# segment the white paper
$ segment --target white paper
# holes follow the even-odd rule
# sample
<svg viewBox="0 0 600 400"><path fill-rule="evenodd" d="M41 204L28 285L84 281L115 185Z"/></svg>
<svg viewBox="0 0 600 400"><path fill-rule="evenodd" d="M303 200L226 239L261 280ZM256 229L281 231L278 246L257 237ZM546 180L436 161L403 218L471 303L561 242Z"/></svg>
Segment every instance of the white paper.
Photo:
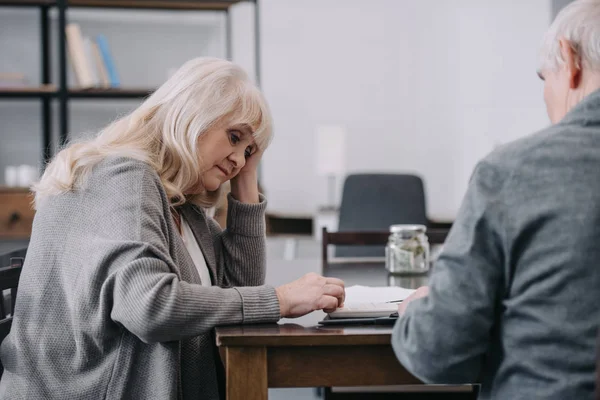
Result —
<svg viewBox="0 0 600 400"><path fill-rule="evenodd" d="M403 300L414 292L416 290L397 287L372 287L356 285L346 288L346 293L345 306L354 306L366 303L384 303L396 300Z"/></svg>

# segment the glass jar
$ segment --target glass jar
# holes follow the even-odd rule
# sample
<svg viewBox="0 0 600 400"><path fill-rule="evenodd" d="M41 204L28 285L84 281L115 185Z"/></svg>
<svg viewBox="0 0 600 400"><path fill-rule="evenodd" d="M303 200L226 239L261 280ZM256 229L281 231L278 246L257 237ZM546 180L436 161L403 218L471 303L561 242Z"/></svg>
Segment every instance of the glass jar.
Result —
<svg viewBox="0 0 600 400"><path fill-rule="evenodd" d="M408 289L416 289L422 286L426 286L428 284L429 276L426 274L399 274L387 273L387 282L388 286L393 287L400 287Z"/></svg>
<svg viewBox="0 0 600 400"><path fill-rule="evenodd" d="M386 248L386 269L392 274L421 274L429 271L429 243L426 234L426 226L422 225L392 225L390 228L390 234Z"/></svg>

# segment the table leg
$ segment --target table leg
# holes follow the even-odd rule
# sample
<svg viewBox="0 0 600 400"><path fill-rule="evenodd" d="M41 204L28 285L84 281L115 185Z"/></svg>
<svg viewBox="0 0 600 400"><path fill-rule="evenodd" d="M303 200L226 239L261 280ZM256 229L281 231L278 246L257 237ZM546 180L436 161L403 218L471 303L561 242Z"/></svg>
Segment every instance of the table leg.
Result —
<svg viewBox="0 0 600 400"><path fill-rule="evenodd" d="M267 363L266 348L262 347L226 347L226 396L227 400L244 400L248 399L267 400L268 396Z"/></svg>

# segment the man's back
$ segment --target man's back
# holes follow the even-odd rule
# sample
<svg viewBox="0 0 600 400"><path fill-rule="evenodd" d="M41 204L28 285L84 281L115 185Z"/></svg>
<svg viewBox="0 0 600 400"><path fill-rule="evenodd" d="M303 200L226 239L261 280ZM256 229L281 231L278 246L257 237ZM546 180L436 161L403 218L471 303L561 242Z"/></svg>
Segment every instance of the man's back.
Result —
<svg viewBox="0 0 600 400"><path fill-rule="evenodd" d="M495 331L497 339L492 342L492 353L504 355L486 367L488 380L484 386L491 398L514 398L526 392L539 398L582 399L593 394L594 354L595 338L600 320L600 106L598 108L596 125L587 127L566 122L521 143L516 143L494 156L508 160L508 166L514 166L516 176L510 184L507 208L505 260L504 267L505 286Z"/></svg>
<svg viewBox="0 0 600 400"><path fill-rule="evenodd" d="M473 382L481 377L483 383L481 397L485 399L591 399L594 391L595 349L600 310L600 90L584 100L560 123L542 132L508 145L493 153L479 164L473 176L463 205L444 250L432 274L430 296L411 305L394 330L394 345L398 357L409 370L426 382L445 383Z"/></svg>

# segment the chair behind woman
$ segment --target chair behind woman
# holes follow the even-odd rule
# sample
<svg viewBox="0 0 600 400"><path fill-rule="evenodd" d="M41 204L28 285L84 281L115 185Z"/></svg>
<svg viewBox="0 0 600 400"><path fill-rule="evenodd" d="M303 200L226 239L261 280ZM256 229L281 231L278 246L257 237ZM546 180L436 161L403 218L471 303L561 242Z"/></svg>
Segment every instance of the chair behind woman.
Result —
<svg viewBox="0 0 600 400"><path fill-rule="evenodd" d="M596 366L596 400L600 400L600 327L598 331L598 336L596 354L597 359Z"/></svg>
<svg viewBox="0 0 600 400"><path fill-rule="evenodd" d="M2 299L0 313L0 345L9 333L11 328L15 304L18 284L22 268L22 258L13 258L14 265L0 264L8 266L0 268L0 292L2 295ZM7 299L11 301L5 303L3 291L10 289L10 294ZM2 364L0 362L0 377L2 376L3 370Z"/></svg>

